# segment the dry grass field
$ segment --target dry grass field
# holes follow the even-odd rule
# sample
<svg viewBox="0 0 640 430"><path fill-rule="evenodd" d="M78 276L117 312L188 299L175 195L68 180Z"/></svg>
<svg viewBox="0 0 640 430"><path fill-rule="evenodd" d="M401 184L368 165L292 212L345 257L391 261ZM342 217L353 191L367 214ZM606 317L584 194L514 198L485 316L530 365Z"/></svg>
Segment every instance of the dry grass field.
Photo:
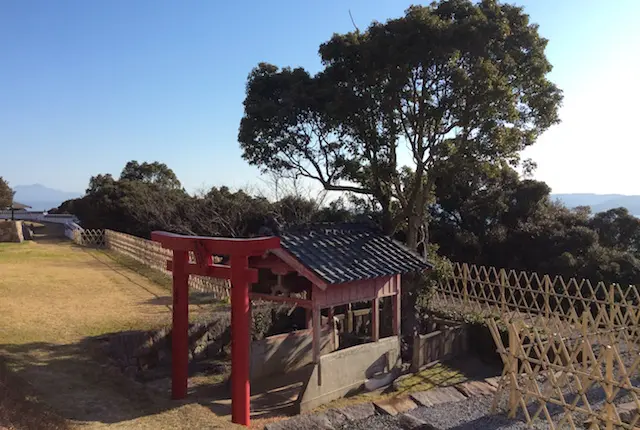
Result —
<svg viewBox="0 0 640 430"><path fill-rule="evenodd" d="M169 324L171 297L168 288L119 263L104 252L77 247L68 242L42 241L19 244L0 244L0 393L0 427L56 429L65 427L150 429L201 428L230 428L231 424L215 415L210 409L199 404L173 402L134 383L113 368L103 365L92 356L90 337L117 331L144 329ZM189 309L194 318L211 309L206 305L198 304Z"/></svg>

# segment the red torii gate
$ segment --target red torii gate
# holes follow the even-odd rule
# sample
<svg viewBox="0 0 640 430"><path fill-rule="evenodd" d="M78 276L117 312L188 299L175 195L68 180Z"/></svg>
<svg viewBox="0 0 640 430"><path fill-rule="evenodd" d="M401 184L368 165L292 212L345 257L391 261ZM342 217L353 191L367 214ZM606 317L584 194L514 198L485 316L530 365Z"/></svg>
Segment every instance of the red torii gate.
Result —
<svg viewBox="0 0 640 430"><path fill-rule="evenodd" d="M276 237L241 239L188 236L158 231L151 234L152 240L173 251L173 260L167 263L167 269L172 271L173 277L172 366L172 399L181 399L187 396L188 362L188 284L189 274L227 279L231 279L231 303L232 313L231 320L232 342L232 422L248 426L250 422L250 384L249 380L250 328L250 307L249 294L250 284L257 282L258 274L256 270L249 268L248 257L259 256L270 250L280 248L280 239ZM213 264L213 254L230 256L229 265ZM189 262L189 251L195 254L195 265Z"/></svg>

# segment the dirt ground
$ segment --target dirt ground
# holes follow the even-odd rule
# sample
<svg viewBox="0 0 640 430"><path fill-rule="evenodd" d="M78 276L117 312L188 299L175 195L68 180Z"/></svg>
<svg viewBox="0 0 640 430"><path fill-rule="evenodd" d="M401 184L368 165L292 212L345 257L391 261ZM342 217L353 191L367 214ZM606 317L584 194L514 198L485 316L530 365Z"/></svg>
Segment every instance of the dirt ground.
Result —
<svg viewBox="0 0 640 430"><path fill-rule="evenodd" d="M43 419L50 411L64 420L52 420L51 426L15 417L14 426L21 428L58 428L65 423L71 427L96 428L108 427L134 429L231 428L230 422L217 416L210 408L197 403L175 402L162 395L145 389L128 379L118 371L93 359L91 355L91 337L116 331L145 329L170 323L170 291L118 263L102 252L78 247L68 242L44 240L19 244L0 244L0 355L5 363L0 368L0 406L23 401L23 418L31 412L43 414ZM208 311L207 305L194 305L189 309L194 318ZM0 427L10 425L0 412ZM21 400L17 393L22 390L17 384L26 388Z"/></svg>

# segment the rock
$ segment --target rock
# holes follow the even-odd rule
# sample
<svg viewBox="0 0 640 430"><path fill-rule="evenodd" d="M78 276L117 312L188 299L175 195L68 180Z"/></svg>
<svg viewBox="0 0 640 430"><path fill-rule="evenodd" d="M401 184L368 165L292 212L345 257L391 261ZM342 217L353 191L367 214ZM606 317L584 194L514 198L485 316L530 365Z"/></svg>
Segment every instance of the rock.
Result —
<svg viewBox="0 0 640 430"><path fill-rule="evenodd" d="M494 394L497 388L484 381L469 381L463 383L457 384L455 387L467 397L475 396L488 395Z"/></svg>
<svg viewBox="0 0 640 430"><path fill-rule="evenodd" d="M415 409L418 405L412 400L408 397L395 397L373 402L374 406L383 412L389 415L395 416L402 413Z"/></svg>
<svg viewBox="0 0 640 430"><path fill-rule="evenodd" d="M336 410L331 409L319 415L324 415L328 420L334 428L341 428L349 423L349 421L346 416L342 413Z"/></svg>
<svg viewBox="0 0 640 430"><path fill-rule="evenodd" d="M438 430L423 420L413 416L405 414L398 415L398 422L402 428L413 430Z"/></svg>
<svg viewBox="0 0 640 430"><path fill-rule="evenodd" d="M129 366L125 367L123 372L125 375L126 376L130 378L135 379L138 373L138 371L137 366Z"/></svg>
<svg viewBox="0 0 640 430"><path fill-rule="evenodd" d="M319 415L300 415L290 419L268 424L265 426L265 430L335 430L335 428L324 413Z"/></svg>
<svg viewBox="0 0 640 430"><path fill-rule="evenodd" d="M426 391L418 392L411 394L410 397L420 405L428 407L444 403L455 402L466 399L466 397L459 391L453 387L443 387Z"/></svg>
<svg viewBox="0 0 640 430"><path fill-rule="evenodd" d="M355 405L340 408L336 410L341 413L350 421L356 421L365 419L375 414L375 406L371 403L365 403L361 404Z"/></svg>

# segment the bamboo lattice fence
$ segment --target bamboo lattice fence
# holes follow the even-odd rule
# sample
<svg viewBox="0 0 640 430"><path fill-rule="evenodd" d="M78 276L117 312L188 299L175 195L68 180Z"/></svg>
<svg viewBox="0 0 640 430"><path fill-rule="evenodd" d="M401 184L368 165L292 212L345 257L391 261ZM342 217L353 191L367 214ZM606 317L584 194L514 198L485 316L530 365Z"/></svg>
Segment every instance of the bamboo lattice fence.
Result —
<svg viewBox="0 0 640 430"><path fill-rule="evenodd" d="M166 269L168 260L172 260L172 252L161 247L158 243L134 236L110 230L86 230L76 230L74 234L74 241L80 245L107 249L129 257L151 268L171 276L171 272ZM225 299L229 297L229 284L227 280L191 275L189 279L189 285L191 289L212 294L218 299Z"/></svg>
<svg viewBox="0 0 640 430"><path fill-rule="evenodd" d="M636 286L624 287L618 284L592 283L588 280L571 278L566 280L559 276L540 275L536 273L501 269L458 263L454 263L452 272L434 288L431 303L433 308L446 309L464 312L476 312L489 316L532 318L542 315L548 318L553 316L570 319L588 309L595 317L603 306L607 308L617 306L616 322L621 325L636 323L636 311L640 305L640 295Z"/></svg>
<svg viewBox="0 0 640 430"><path fill-rule="evenodd" d="M609 429L617 428L636 429L640 428L640 296L636 287L572 279L455 263L452 273L434 288L431 307L483 314L504 364L501 381L493 407L506 397L510 417L518 416L531 425L537 417L546 420L549 429L572 428ZM507 340L502 334L506 328Z"/></svg>

